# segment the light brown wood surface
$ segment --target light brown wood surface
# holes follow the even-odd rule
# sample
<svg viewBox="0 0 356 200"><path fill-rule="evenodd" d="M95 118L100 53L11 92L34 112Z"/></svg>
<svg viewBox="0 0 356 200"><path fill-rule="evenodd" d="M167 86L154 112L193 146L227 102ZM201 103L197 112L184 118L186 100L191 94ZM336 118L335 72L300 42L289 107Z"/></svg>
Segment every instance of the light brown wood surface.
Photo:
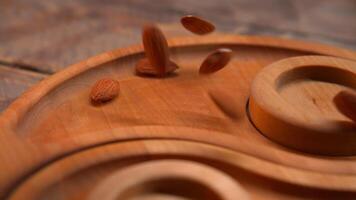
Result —
<svg viewBox="0 0 356 200"><path fill-rule="evenodd" d="M283 146L263 136L250 121L246 108L251 92L251 87L257 73L267 66L280 60L296 56L315 55L334 56L329 58L353 64L356 59L356 52L320 45L267 37L238 36L230 35L213 35L202 37L192 37L172 39L168 41L172 60L181 67L176 73L161 79L135 76L135 64L145 56L141 45L115 50L101 54L74 65L44 80L29 90L13 103L0 117L0 190L1 198L18 199L85 199L102 191L102 184L126 170L134 170L149 161L155 160L164 162L171 159L178 160L171 169L189 170L190 167L181 167L180 163L193 162L195 166L211 169L213 174L231 180L227 185L237 187L251 199L328 198L356 198L356 159L352 156L339 156L333 157L307 153ZM108 103L98 106L91 104L89 95L93 84L103 77L117 79L120 83L120 95ZM208 76L199 76L199 66L209 53L220 47L230 48L233 52L232 60L225 68ZM236 111L241 112L238 118L232 119L225 115L209 96L208 91L215 91L231 94L234 98ZM203 187L195 185L190 193L188 189L181 189L193 195L195 190L209 191L215 194L222 192L224 196L233 194L233 191L217 189L206 183ZM155 195L155 189L143 190L139 185L133 193ZM194 198L182 196L178 191L165 199ZM174 188L175 181L167 181L168 188ZM114 193L118 191L114 184L109 191ZM145 198L145 196L130 196L130 198ZM335 110L334 114L341 118Z"/></svg>

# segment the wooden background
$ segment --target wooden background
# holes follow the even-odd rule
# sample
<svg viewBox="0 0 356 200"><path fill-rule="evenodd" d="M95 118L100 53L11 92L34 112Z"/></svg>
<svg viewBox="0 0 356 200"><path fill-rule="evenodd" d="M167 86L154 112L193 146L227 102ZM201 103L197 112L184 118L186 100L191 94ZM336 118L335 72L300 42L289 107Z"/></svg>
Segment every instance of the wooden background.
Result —
<svg viewBox="0 0 356 200"><path fill-rule="evenodd" d="M80 0L48 0L44 1L34 0L0 0L0 112L6 108L9 104L27 88L45 77L58 71L69 65L105 51L134 44L140 42L140 27L146 22L157 22L169 37L191 34L182 28L179 23L180 17L186 14L195 14L206 18L215 23L219 32L224 32L240 34L268 35L320 42L356 50L356 0L208 0L202 1L180 0Z"/></svg>

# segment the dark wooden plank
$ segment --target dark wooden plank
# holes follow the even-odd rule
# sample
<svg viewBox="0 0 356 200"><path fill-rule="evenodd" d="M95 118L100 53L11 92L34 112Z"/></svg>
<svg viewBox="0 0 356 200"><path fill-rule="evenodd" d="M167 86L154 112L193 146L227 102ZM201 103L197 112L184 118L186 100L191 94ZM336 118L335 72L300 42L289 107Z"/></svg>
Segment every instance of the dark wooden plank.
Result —
<svg viewBox="0 0 356 200"><path fill-rule="evenodd" d="M19 0L15 1L3 0L0 4L1 21L0 26L0 60L10 63L22 64L34 69L47 73L53 73L69 65L104 51L140 42L140 27L146 22L157 22L169 28L168 32L172 35L187 34L179 24L179 18L183 15L189 13L200 15L214 22L220 31L237 33L260 34L272 35L325 42L344 47L356 49L356 23L352 23L356 18L356 2L352 0L263 0L207 0L203 2L199 1L182 0L178 1L170 0L158 0L153 2L144 0L123 1L107 0L80 0L76 1L64 0L39 1L31 0Z"/></svg>
<svg viewBox="0 0 356 200"><path fill-rule="evenodd" d="M0 112L4 110L7 106L23 92L28 88L39 81L47 76L39 73L30 72L26 70L17 69L15 68L11 68L6 66L0 65Z"/></svg>

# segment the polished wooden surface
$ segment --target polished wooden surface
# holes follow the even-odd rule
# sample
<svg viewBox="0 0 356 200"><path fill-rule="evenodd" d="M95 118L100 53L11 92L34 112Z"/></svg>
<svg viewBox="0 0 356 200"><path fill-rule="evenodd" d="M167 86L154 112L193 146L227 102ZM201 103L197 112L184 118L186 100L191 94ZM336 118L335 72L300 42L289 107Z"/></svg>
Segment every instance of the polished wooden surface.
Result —
<svg viewBox="0 0 356 200"><path fill-rule="evenodd" d="M199 1L181 0L155 0L154 2L143 0L128 1L100 0L81 0L77 1L61 0L42 1L28 0L1 0L0 6L0 111L4 110L17 96L34 83L46 76L62 69L69 65L105 51L141 42L140 33L142 25L148 22L157 22L168 37L182 35L192 35L179 24L180 17L187 14L195 14L203 17L216 24L218 32L224 32L242 34L250 34L269 35L328 43L337 46L356 49L356 23L352 23L356 18L356 2L352 0L247 0L207 0L203 3Z"/></svg>
<svg viewBox="0 0 356 200"><path fill-rule="evenodd" d="M106 193L112 198L125 196L129 193L139 198L161 194L153 186L167 186L174 200L182 196L181 191L193 198L194 194L223 193L225 197L232 195L255 199L331 198L354 199L356 194L356 173L355 156L327 156L319 154L308 154L303 149L298 151L276 143L261 134L251 122L246 106L251 93L251 85L257 74L270 64L292 60L316 54L326 56L336 64L339 59L349 63L356 61L356 52L334 47L277 38L230 35L211 35L204 37L193 36L168 40L172 60L180 66L177 72L164 78L141 77L135 75L135 65L144 55L142 45L120 48L91 57L49 77L29 90L8 107L0 117L0 173L0 195L13 199L82 199L95 198L97 194ZM132 177L131 181L138 183L133 190L125 189L127 182L119 187L104 187L121 177L129 176L133 171L141 174L145 162L156 160L165 162L170 159L179 159L178 163L173 163L172 171L179 171L177 179L167 179L167 173L160 174L155 170L151 171L154 177L146 176ZM94 82L104 77L113 78L120 82L120 95L108 103L97 106L91 103L89 95ZM224 47L232 50L232 59L228 65L215 73L205 76L199 75L199 67L201 63L212 50ZM234 97L234 111L240 114L232 115L226 112L223 106L218 106L219 99L211 100L211 92L215 90L230 94ZM191 167L203 170L207 171L208 176L190 176L188 171ZM203 185L212 177L221 180L224 187L220 188L216 184ZM199 183L176 191L177 183L189 184L193 181ZM154 184L145 185L144 180L160 180ZM188 167L187 162L194 162L193 166ZM161 165L156 165L158 172ZM291 143L299 143L295 139Z"/></svg>

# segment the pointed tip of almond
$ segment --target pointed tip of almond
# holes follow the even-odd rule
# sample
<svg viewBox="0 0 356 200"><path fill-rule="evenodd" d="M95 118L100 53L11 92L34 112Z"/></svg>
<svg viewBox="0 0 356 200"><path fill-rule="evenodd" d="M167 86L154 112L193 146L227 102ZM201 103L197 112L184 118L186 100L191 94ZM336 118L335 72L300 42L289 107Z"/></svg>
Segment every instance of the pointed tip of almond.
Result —
<svg viewBox="0 0 356 200"><path fill-rule="evenodd" d="M97 81L93 86L91 90L90 97L93 103L102 103L107 102L115 98L119 93L120 87L119 82L113 79L108 78L104 78Z"/></svg>

